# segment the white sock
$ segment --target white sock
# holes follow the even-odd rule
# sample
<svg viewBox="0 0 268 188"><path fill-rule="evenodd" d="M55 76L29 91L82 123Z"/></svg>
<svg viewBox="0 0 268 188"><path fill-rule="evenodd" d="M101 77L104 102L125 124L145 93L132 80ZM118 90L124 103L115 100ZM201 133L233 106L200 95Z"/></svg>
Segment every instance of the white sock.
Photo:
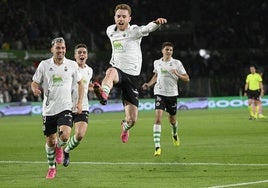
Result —
<svg viewBox="0 0 268 188"><path fill-rule="evenodd" d="M48 160L49 168L55 168L55 155L56 157L55 151L55 147L49 147L46 142L45 147L46 155Z"/></svg>
<svg viewBox="0 0 268 188"><path fill-rule="evenodd" d="M159 124L154 124L153 129L153 141L154 139L155 148L160 147L160 143L161 131L161 125Z"/></svg>
<svg viewBox="0 0 268 188"><path fill-rule="evenodd" d="M175 136L177 135L178 129L178 121L176 121L175 125L171 124L170 123L172 130L172 135Z"/></svg>

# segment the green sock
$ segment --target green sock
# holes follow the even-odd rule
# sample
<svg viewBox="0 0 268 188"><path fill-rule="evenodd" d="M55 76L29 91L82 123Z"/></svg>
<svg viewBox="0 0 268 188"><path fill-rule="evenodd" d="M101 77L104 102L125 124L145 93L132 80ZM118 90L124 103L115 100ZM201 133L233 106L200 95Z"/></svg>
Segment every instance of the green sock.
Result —
<svg viewBox="0 0 268 188"><path fill-rule="evenodd" d="M129 125L126 121L124 122L123 123L123 127L125 131L128 131L132 126L133 125Z"/></svg>
<svg viewBox="0 0 268 188"><path fill-rule="evenodd" d="M74 149L75 148L80 144L80 140L79 142L75 137L75 135L74 135L70 138L69 142L68 142L66 147L64 151L68 153L69 153L69 151Z"/></svg>
<svg viewBox="0 0 268 188"><path fill-rule="evenodd" d="M160 148L160 144L161 130L161 125L157 124L154 124L153 129L153 139L155 147L156 149L157 147Z"/></svg>
<svg viewBox="0 0 268 188"><path fill-rule="evenodd" d="M106 85L105 84L102 88L104 92L108 95L109 95L110 91L110 87Z"/></svg>
<svg viewBox="0 0 268 188"><path fill-rule="evenodd" d="M178 122L176 121L177 122L173 125L174 124L170 124L172 129L172 135L175 136L177 135L178 129Z"/></svg>
<svg viewBox="0 0 268 188"><path fill-rule="evenodd" d="M53 147L49 147L46 143L45 145L45 149L47 156L49 167L50 168L55 168L55 158L56 154L55 153L55 148Z"/></svg>
<svg viewBox="0 0 268 188"><path fill-rule="evenodd" d="M60 137L59 139L58 137L58 141L57 144L58 148L62 147L66 145L68 141L67 142L63 142Z"/></svg>
<svg viewBox="0 0 268 188"><path fill-rule="evenodd" d="M249 104L248 109L251 117L252 116L254 115L252 110L252 106L250 105Z"/></svg>
<svg viewBox="0 0 268 188"><path fill-rule="evenodd" d="M255 115L257 116L259 113L259 106L256 106L256 111Z"/></svg>

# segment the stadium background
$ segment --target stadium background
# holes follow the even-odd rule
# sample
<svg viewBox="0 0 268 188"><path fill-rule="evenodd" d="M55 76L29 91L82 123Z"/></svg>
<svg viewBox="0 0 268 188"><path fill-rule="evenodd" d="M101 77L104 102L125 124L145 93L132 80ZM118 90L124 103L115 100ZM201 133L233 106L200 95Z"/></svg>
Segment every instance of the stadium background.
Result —
<svg viewBox="0 0 268 188"><path fill-rule="evenodd" d="M101 80L107 67L111 51L110 43L105 34L106 27L113 23L113 9L117 3L128 3L132 8L132 24L143 25L158 17L164 17L168 18L168 24L143 39L142 43L143 57L142 79L147 82L152 75L153 60L161 57L161 44L165 41L172 41L175 45L174 58L181 59L192 81L186 85L180 83L181 97L211 97L238 96L242 95L245 78L249 71L249 65L253 64L257 66L258 70L264 73L263 80L267 94L267 74L268 66L267 61L268 57L267 39L268 5L268 1L238 0L234 1L228 0L211 1L207 0L180 0L176 1L170 0L135 0L117 1L105 0L101 1L93 0L60 0L56 1L48 0L39 1L33 0L18 1L14 0L0 0L0 7L0 77L0 102L18 102L22 100L39 102L40 98L33 97L30 88L31 79L36 67L41 59L49 57L50 42L54 37L63 36L67 44L67 57L73 58L73 49L75 44L82 42L88 44L90 51L90 56L88 63L94 70L94 80ZM140 90L141 98L152 98L152 90L144 91ZM111 98L119 98L118 92L115 88L111 94ZM201 48L204 53L200 53ZM90 99L94 98L93 94Z"/></svg>

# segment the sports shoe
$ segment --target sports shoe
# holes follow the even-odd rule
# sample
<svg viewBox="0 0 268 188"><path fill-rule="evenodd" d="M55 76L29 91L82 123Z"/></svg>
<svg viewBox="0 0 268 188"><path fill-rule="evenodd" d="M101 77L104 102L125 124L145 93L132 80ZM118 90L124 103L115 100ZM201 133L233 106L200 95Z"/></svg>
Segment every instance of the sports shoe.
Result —
<svg viewBox="0 0 268 188"><path fill-rule="evenodd" d="M129 130L125 131L124 128L123 124L127 121L123 120L122 119L121 124L122 128L121 137L122 142L125 143L128 141L129 135Z"/></svg>
<svg viewBox="0 0 268 188"><path fill-rule="evenodd" d="M68 166L70 161L69 160L69 153L68 153L64 151L63 153L64 155L63 166L67 167Z"/></svg>
<svg viewBox="0 0 268 188"><path fill-rule="evenodd" d="M154 156L160 156L161 154L161 148L156 148L155 153L154 151Z"/></svg>
<svg viewBox="0 0 268 188"><path fill-rule="evenodd" d="M49 168L47 174L46 179L51 179L55 178L56 174L56 168Z"/></svg>
<svg viewBox="0 0 268 188"><path fill-rule="evenodd" d="M255 120L258 119L258 114L255 114L254 117Z"/></svg>
<svg viewBox="0 0 268 188"><path fill-rule="evenodd" d="M250 120L255 120L255 117L254 116L250 116L249 119Z"/></svg>
<svg viewBox="0 0 268 188"><path fill-rule="evenodd" d="M259 114L258 118L266 118L268 117L262 114Z"/></svg>
<svg viewBox="0 0 268 188"><path fill-rule="evenodd" d="M93 89L95 94L102 105L106 105L107 104L108 96L103 90L101 86L98 82L94 82L94 84Z"/></svg>
<svg viewBox="0 0 268 188"><path fill-rule="evenodd" d="M57 164L61 164L63 160L63 149L62 148L57 146L57 143L56 146L55 150L56 154L56 162Z"/></svg>
<svg viewBox="0 0 268 188"><path fill-rule="evenodd" d="M180 145L180 141L178 135L174 136L172 136L174 146L179 146Z"/></svg>

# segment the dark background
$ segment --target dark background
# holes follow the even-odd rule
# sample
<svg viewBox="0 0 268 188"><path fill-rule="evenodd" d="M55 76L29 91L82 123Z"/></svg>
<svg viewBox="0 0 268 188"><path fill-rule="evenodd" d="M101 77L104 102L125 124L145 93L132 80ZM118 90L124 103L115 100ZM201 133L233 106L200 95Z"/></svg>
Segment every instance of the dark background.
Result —
<svg viewBox="0 0 268 188"><path fill-rule="evenodd" d="M180 89L181 97L239 96L243 91L246 76L249 72L249 66L253 64L263 73L264 84L266 90L268 63L267 65L268 53L267 42L268 2L264 0L182 0L131 0L125 1L103 0L45 0L41 1L33 0L0 0L0 45L3 50L49 50L51 41L54 37L63 36L67 44L67 51L72 51L75 45L82 42L88 45L90 51L98 55L88 60L88 64L94 69L94 80L101 80L107 67L111 51L110 42L105 33L107 26L114 23L113 17L115 5L121 3L128 3L132 8L132 19L131 24L144 25L159 17L166 17L169 23L142 40L143 60L142 77L143 81L148 81L152 75L153 61L161 57L161 44L166 41L174 42L175 46L173 57L182 61L191 79L189 84L180 83ZM34 70L33 64L37 62L29 61L26 65L19 62L1 60L0 77L1 93L9 93L11 102L20 100L22 93L27 91L28 100L37 100L32 97L29 87ZM209 59L199 56L199 49L206 49L209 55ZM140 91L141 97L152 97L152 90L148 91ZM115 90L114 98L119 97ZM7 71L13 76L7 76ZM15 92L19 93L16 98Z"/></svg>

